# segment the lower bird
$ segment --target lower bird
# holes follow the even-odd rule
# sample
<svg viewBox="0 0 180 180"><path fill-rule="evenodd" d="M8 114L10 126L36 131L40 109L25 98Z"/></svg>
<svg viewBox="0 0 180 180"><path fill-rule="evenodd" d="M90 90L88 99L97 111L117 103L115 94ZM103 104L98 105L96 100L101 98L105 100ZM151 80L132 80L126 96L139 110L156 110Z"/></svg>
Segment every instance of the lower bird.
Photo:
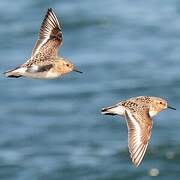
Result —
<svg viewBox="0 0 180 180"><path fill-rule="evenodd" d="M133 162L135 166L139 166L143 158L147 148L151 135L151 131L153 123L152 118L153 117L163 110L167 108L171 109L176 110L176 109L168 105L167 101L161 98L157 97L144 96L140 96L138 97L134 97L127 100L121 102L115 105L108 107L102 109L102 114L109 115L120 115L125 116L127 124L128 130L128 143L129 151L131 155L132 162Z"/></svg>
<svg viewBox="0 0 180 180"><path fill-rule="evenodd" d="M74 64L72 63L67 59L66 58L58 57L58 52L59 48L62 43L63 37L61 27L59 22L55 14L51 8L48 10L40 28L39 37L32 52L32 55L30 59L25 63L12 70L10 70L4 73L7 77L11 77L16 78L23 76L25 76L31 78L46 79L50 79L57 78L63 75L72 71L77 71L75 72L83 73L82 72L75 68Z"/></svg>

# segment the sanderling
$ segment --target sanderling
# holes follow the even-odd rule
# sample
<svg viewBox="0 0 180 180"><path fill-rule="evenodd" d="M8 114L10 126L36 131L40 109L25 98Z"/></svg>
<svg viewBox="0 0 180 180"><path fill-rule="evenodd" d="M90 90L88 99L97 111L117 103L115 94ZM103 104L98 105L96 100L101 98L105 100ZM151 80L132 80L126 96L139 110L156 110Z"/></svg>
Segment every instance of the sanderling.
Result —
<svg viewBox="0 0 180 180"><path fill-rule="evenodd" d="M32 56L31 57L27 62L16 68L12 70L8 71L4 73L7 77L13 77L17 78L23 76L33 78L50 79L57 78L63 75L72 71L75 71L80 73L82 72L75 68L74 64L69 61L68 59L60 57L58 57L58 52L59 48L62 43L63 36L62 33L60 24L55 14L51 8L49 9L48 9L47 13L42 23L39 34L39 37L32 52Z"/></svg>
<svg viewBox="0 0 180 180"><path fill-rule="evenodd" d="M151 131L153 123L152 118L154 116L161 111L167 108L170 108L175 110L175 108L168 106L168 105L167 101L161 98L157 97L139 96L141 97L135 97L121 102L113 106L107 107L102 109L102 114L109 115L121 115L125 116L127 122L128 132L128 141L129 153L130 151L132 162L136 165L134 166L139 166L143 158L147 148L149 140L151 136Z"/></svg>

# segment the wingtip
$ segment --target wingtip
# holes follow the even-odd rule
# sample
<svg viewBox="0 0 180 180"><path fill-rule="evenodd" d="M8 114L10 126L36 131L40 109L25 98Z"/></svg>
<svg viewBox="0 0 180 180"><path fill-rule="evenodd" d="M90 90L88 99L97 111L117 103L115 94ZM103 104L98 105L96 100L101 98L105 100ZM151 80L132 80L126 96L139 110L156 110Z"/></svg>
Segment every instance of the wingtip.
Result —
<svg viewBox="0 0 180 180"><path fill-rule="evenodd" d="M132 160L133 165L137 168L138 168L141 163L141 161L139 161L137 162Z"/></svg>
<svg viewBox="0 0 180 180"><path fill-rule="evenodd" d="M52 8L48 8L48 11L52 12L53 11Z"/></svg>
<svg viewBox="0 0 180 180"><path fill-rule="evenodd" d="M133 163L134 167L137 168L138 168L140 164L137 164Z"/></svg>

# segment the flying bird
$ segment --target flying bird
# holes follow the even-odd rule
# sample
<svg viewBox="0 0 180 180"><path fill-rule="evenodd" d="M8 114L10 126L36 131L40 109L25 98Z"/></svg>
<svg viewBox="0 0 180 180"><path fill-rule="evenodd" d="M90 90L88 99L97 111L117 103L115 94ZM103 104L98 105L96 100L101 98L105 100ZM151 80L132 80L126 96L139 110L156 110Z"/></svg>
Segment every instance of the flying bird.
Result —
<svg viewBox="0 0 180 180"><path fill-rule="evenodd" d="M38 79L52 79L60 77L63 75L72 71L75 71L79 73L83 73L77 69L73 63L72 63L67 59L62 57L58 57L58 51L60 46L61 46L63 38L61 27L59 22L55 14L51 8L47 10L47 12L43 21L40 28L39 37L32 52L31 58L27 60L27 62L23 64L12 70L10 70L4 73L6 77L18 78L22 76Z"/></svg>
<svg viewBox="0 0 180 180"><path fill-rule="evenodd" d="M141 96L132 98L129 99L121 102L115 105L108 107L102 109L102 114L109 115L120 115L125 116L127 124L128 130L128 146L132 161L133 162L135 166L139 166L144 156L151 136L151 132L153 124L152 117L153 117L163 110L167 108L171 109L176 110L176 109L168 105L167 101L161 98L157 97L144 96Z"/></svg>

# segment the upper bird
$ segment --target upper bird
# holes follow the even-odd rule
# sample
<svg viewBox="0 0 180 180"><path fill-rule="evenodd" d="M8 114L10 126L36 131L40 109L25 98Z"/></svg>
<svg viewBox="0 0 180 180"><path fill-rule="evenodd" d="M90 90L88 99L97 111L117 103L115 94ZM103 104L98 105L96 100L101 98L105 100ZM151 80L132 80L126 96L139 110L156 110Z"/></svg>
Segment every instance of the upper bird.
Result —
<svg viewBox="0 0 180 180"><path fill-rule="evenodd" d="M57 78L63 75L72 71L77 71L75 72L83 73L82 72L75 68L74 64L69 61L68 59L60 57L58 57L58 50L62 43L63 37L61 29L61 27L55 14L51 8L47 10L47 12L41 26L38 39L32 52L32 56L31 57L27 62L16 68L12 70L10 70L4 73L7 77L13 77L17 78L23 76L25 76L31 78L46 79L50 79Z"/></svg>
<svg viewBox="0 0 180 180"><path fill-rule="evenodd" d="M151 136L151 131L153 123L152 118L154 116L163 110L167 108L170 108L175 110L175 108L168 106L168 105L167 101L163 99L158 97L140 96L138 97L131 98L129 99L121 102L113 106L107 107L102 109L102 114L109 115L121 115L125 116L127 124L128 130L128 141L129 153L130 151L132 162L136 165L134 166L139 166L143 158L147 148L149 140Z"/></svg>

